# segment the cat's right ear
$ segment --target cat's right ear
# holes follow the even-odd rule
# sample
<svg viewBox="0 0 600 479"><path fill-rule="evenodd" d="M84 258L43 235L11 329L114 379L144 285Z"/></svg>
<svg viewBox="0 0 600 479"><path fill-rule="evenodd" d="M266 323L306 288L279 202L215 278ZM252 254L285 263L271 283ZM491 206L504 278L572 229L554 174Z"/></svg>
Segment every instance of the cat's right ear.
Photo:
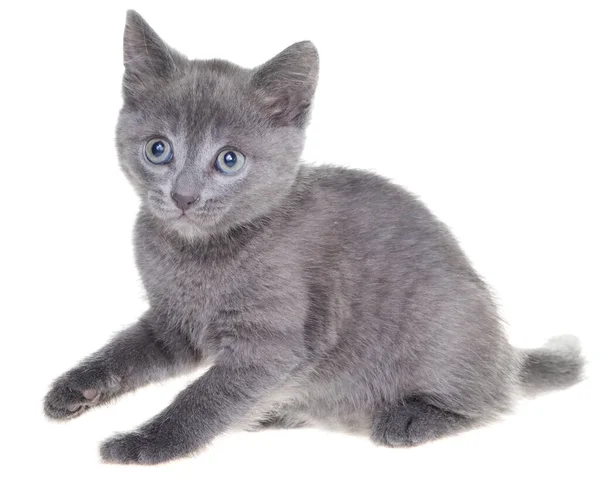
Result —
<svg viewBox="0 0 600 479"><path fill-rule="evenodd" d="M146 89L157 81L167 80L173 77L185 61L185 57L167 45L139 14L132 9L127 12L123 46L125 72L123 79L123 90L125 96L137 93Z"/></svg>

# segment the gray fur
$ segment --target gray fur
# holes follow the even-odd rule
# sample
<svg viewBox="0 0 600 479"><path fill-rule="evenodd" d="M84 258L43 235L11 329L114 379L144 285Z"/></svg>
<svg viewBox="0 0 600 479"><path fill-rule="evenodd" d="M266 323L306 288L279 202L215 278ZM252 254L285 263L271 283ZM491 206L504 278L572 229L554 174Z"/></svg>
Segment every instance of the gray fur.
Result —
<svg viewBox="0 0 600 479"><path fill-rule="evenodd" d="M194 452L225 431L236 428L293 427L316 424L370 435L376 443L392 446L412 446L484 423L509 410L520 391L532 392L566 386L580 379L582 364L577 347L567 344L521 353L509 345L490 294L446 227L413 195L374 174L333 167L307 167L299 163L312 99L317 82L318 56L311 42L296 43L262 66L249 71L222 60L190 61L166 45L134 11L128 13L125 35L124 104L118 121L117 142L121 167L142 200L135 231L136 259L150 305L140 320L116 336L105 347L56 380L44 401L47 416L66 420L139 387L210 363L210 369L180 394L168 408L135 431L109 439L101 447L103 460L120 463L159 463ZM144 142L156 135L169 137L175 152L172 163L154 166L143 157ZM225 176L214 169L215 155L226 145L244 152L248 163L237 176ZM183 216L170 197L172 191L200 197Z"/></svg>
<svg viewBox="0 0 600 479"><path fill-rule="evenodd" d="M524 394L532 396L548 391L570 387L581 379L583 372L583 362L581 355L579 340L573 336L565 335L550 339L543 348L522 351L523 356L521 370L521 383Z"/></svg>

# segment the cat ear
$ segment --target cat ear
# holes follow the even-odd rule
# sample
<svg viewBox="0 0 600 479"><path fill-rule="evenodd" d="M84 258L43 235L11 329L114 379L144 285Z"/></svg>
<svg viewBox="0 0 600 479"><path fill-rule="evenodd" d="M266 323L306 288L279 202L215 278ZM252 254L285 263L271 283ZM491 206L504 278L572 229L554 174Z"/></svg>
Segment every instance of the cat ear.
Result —
<svg viewBox="0 0 600 479"><path fill-rule="evenodd" d="M317 85L319 61L318 53L314 45L309 40L293 44L268 62L257 68L252 77L252 84L258 93L259 99L268 115L277 123L286 125L293 124L304 126L307 121L313 96Z"/></svg>
<svg viewBox="0 0 600 479"><path fill-rule="evenodd" d="M127 13L123 44L125 72L123 81L125 94L140 89L157 80L166 80L173 77L185 58L167 45L138 13L130 9Z"/></svg>

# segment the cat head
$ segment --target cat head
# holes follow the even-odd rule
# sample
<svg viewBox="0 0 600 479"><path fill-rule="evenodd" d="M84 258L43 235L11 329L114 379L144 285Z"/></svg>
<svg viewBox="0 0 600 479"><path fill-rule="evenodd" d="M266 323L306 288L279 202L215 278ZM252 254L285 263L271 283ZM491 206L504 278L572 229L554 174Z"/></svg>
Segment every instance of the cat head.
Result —
<svg viewBox="0 0 600 479"><path fill-rule="evenodd" d="M140 197L143 207L169 229L188 239L204 238L253 221L277 206L289 192L296 177L318 73L318 53L311 42L302 42L292 45L261 66L248 70L223 60L189 60L163 42L138 13L129 10L124 35L124 52L123 103L117 127L117 144L121 167Z"/></svg>

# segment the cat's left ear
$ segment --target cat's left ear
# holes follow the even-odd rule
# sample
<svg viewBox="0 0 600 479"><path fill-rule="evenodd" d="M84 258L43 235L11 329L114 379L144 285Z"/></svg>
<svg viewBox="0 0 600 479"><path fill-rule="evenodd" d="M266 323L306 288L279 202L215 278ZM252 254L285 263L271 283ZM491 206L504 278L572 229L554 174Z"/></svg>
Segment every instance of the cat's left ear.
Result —
<svg viewBox="0 0 600 479"><path fill-rule="evenodd" d="M319 64L318 52L312 42L304 41L292 45L272 59L255 70L252 79L252 85L258 94L259 100L266 112L275 123L286 125L295 124L302 127L307 123L311 104L317 84Z"/></svg>
<svg viewBox="0 0 600 479"><path fill-rule="evenodd" d="M167 45L139 14L133 10L129 10L127 14L123 45L125 73L123 80L124 94L134 93L145 88L158 80L167 80L172 78L185 61L185 57Z"/></svg>

